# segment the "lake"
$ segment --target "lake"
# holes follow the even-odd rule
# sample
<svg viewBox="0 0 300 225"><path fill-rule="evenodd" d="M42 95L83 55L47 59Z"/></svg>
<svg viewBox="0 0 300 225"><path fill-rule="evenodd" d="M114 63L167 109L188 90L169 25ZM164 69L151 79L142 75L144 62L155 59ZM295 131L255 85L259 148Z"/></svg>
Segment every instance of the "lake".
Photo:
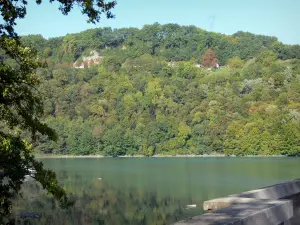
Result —
<svg viewBox="0 0 300 225"><path fill-rule="evenodd" d="M15 205L15 212L18 216L23 212L31 212L39 214L40 218L19 219L20 224L70 224L110 224L114 225L121 224L169 224L185 218L203 213L202 206L203 201L273 184L284 181L300 178L300 158L273 157L231 158L223 158L95 158L41 159L46 167L57 172L59 180L72 195L71 199L75 202L73 206L66 210L60 209L57 203L51 197L44 194L40 189L38 185L32 182L27 182L24 186L24 198L17 201ZM186 205L197 204L196 208L186 210Z"/></svg>

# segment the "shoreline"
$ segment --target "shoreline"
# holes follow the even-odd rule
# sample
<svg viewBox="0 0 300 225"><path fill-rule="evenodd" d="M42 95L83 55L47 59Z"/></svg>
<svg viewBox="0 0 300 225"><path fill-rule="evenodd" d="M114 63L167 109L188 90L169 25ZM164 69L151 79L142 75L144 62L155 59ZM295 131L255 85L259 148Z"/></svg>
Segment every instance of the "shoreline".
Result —
<svg viewBox="0 0 300 225"><path fill-rule="evenodd" d="M209 154L207 155L157 155L149 156L139 155L135 155L131 156L131 155L118 156L114 157L114 156L94 155L35 155L35 158L39 159L40 158L223 158L227 157L232 158L238 157L243 158L264 158L271 157L275 158L277 157L279 158L288 157L290 156L280 155L254 155L240 156L230 155L230 156L222 154Z"/></svg>

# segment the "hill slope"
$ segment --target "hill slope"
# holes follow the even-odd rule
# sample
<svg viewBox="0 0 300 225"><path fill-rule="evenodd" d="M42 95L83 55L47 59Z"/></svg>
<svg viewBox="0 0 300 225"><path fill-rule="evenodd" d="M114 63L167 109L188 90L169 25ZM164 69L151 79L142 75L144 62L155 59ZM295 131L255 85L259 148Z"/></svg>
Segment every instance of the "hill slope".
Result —
<svg viewBox="0 0 300 225"><path fill-rule="evenodd" d="M80 33L46 40L39 36L29 36L23 37L24 44L37 48L40 57L47 61L49 68L41 68L37 72L42 81L39 89L45 96L45 121L58 132L60 138L57 143L50 142L44 137L40 137L35 149L41 153L64 154L96 154L113 155L136 154L150 155L157 154L201 154L213 152L240 155L275 154L300 155L300 60L299 46L289 46L278 42L276 38L241 32L228 36L204 31L192 26L181 26L174 24L163 25L155 24L146 26L140 30L133 28L113 30L109 28L88 30ZM201 63L201 57L209 47L214 51L221 65L229 64L229 68L223 67L215 72L196 67L196 63ZM74 62L82 58L95 49L103 59L102 63L83 69L72 68Z"/></svg>

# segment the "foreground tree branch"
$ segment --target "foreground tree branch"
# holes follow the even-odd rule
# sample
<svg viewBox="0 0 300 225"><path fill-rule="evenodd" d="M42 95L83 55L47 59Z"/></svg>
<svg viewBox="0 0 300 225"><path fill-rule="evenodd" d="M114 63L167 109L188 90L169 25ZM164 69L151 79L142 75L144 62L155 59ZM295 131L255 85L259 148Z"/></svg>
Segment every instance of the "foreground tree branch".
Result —
<svg viewBox="0 0 300 225"><path fill-rule="evenodd" d="M4 128L0 133L0 224L10 224L14 221L9 219L12 207L12 198L19 194L20 189L26 175L30 175L30 170L34 169L36 172L34 179L39 182L42 186L59 201L62 207L67 207L69 204L66 192L58 183L54 172L50 170L45 170L42 163L35 160L31 144L27 141L22 139L20 135L21 131L30 131L33 141L37 134L47 135L51 140L58 140L55 131L39 120L43 114L43 103L40 95L35 88L39 83L39 79L35 72L37 68L43 65L37 58L35 51L21 44L19 37L14 28L17 19L23 19L26 15L27 0L0 0L0 8L3 24L0 24L0 127ZM106 2L102 0L57 0L60 4L59 10L66 15L76 6L80 8L82 13L88 17L88 22L94 23L99 22L103 14L108 18L114 17L110 10L116 5L115 1ZM41 4L43 0L36 0L36 4ZM50 4L55 0L49 0Z"/></svg>

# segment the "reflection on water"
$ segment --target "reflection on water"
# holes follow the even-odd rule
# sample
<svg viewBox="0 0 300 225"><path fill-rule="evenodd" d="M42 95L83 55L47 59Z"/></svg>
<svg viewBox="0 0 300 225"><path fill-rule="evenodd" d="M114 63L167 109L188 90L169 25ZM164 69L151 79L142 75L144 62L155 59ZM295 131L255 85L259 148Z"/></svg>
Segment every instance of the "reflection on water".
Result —
<svg viewBox="0 0 300 225"><path fill-rule="evenodd" d="M89 185L82 185L73 189L74 191L71 200L74 201L74 205L68 209L64 210L59 207L58 203L54 201L51 197L46 195L38 185L34 181L26 182L23 188L24 198L19 198L15 204L15 215L17 219L17 224L62 224L66 225L93 224L128 224L132 225L137 224L169 224L184 218L189 215L190 211L185 210L184 206L181 202L170 197L158 198L156 192L143 192L133 189L129 190L115 189L109 186L106 182L101 179L96 179ZM78 174L73 174L73 177L69 177L65 171L58 174L59 179L68 179L81 181L84 179Z"/></svg>
<svg viewBox="0 0 300 225"><path fill-rule="evenodd" d="M60 209L57 203L51 197L44 194L36 183L28 182L23 187L24 197L15 202L15 215L24 217L18 217L18 224L55 225L104 224L108 225L131 224L170 224L178 220L203 213L202 208L203 201L273 184L283 181L299 178L300 164L300 158L133 158L121 159L106 158L102 159L43 159L45 167L57 171L59 181L63 184L67 191L72 194L72 198L75 202L74 206L66 210ZM185 210L185 205L196 204L197 208ZM41 216L32 218L36 214Z"/></svg>

